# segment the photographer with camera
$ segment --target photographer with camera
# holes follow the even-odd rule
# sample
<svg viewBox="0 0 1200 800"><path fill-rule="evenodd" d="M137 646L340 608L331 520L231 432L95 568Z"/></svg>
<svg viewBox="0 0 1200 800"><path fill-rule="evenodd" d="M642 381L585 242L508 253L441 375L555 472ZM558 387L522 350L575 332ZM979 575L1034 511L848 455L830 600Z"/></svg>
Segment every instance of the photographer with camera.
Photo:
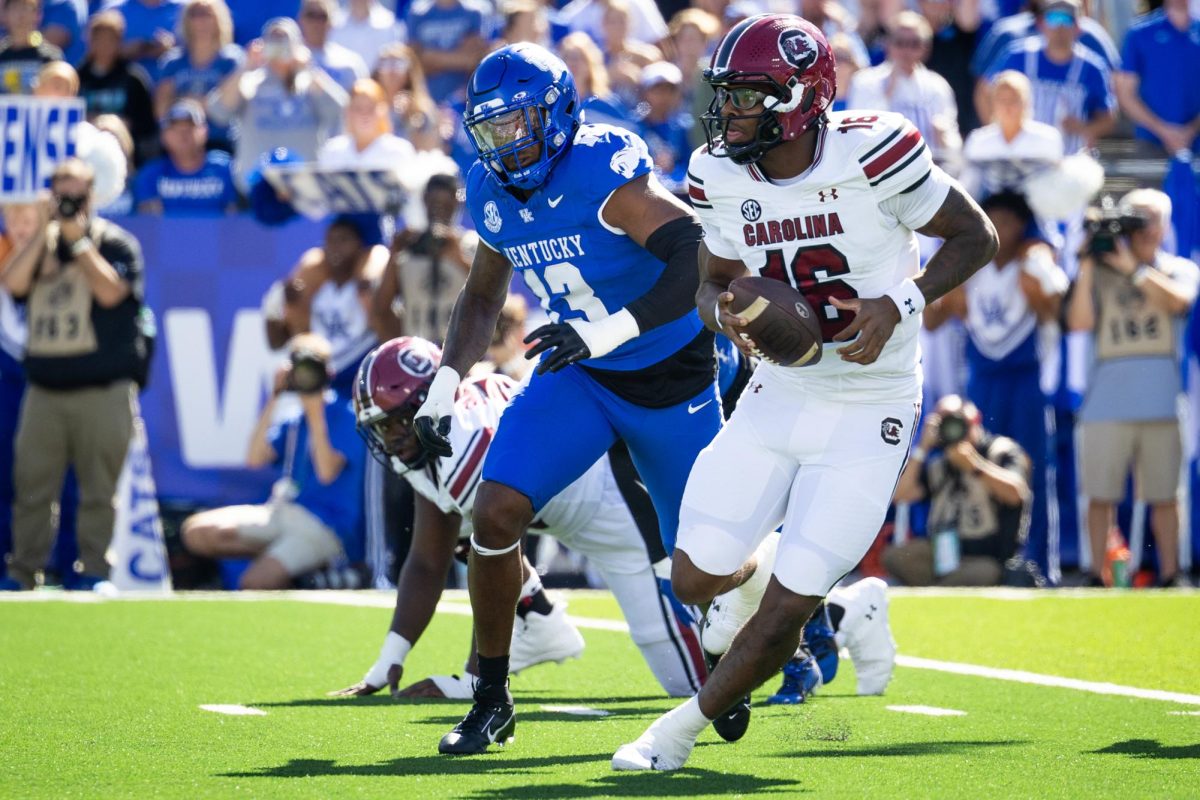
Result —
<svg viewBox="0 0 1200 800"><path fill-rule="evenodd" d="M58 164L51 177L51 196L38 205L37 232L5 266L2 281L15 300L25 305L28 333L23 364L28 382L15 441L13 528L13 550L8 589L32 588L54 542L54 511L68 467L74 467L80 493L77 527L82 575L64 576L66 587L88 589L107 579L110 569L104 555L113 536L115 491L131 439L136 408L136 385L144 382L149 359L149 342L141 329L143 266L139 244L126 230L92 215L93 169L74 157Z"/></svg>
<svg viewBox="0 0 1200 800"><path fill-rule="evenodd" d="M915 538L886 550L882 559L889 572L907 586L983 586L999 584L1004 579L1006 563L1019 552L1027 532L1031 499L1029 457L1014 440L984 430L979 410L969 401L955 394L941 398L933 414L926 418L919 443L913 449L896 488L894 501L911 503L930 499L926 538Z"/></svg>
<svg viewBox="0 0 1200 800"><path fill-rule="evenodd" d="M1187 585L1178 565L1179 513L1178 490L1182 451L1176 401L1182 389L1179 365L1182 332L1200 285L1200 270L1194 262L1164 253L1162 245L1171 215L1171 201L1163 192L1141 188L1127 193L1114 208L1109 204L1089 212L1086 241L1078 275L1066 308L1069 330L1093 332L1093 362L1079 419L1081 427L1081 484L1088 501L1088 527L1091 557L1089 584L1099 586L1108 531L1116 524L1115 506L1123 499L1126 481L1132 469L1137 497L1150 505L1150 520L1158 550L1160 586Z"/></svg>
<svg viewBox="0 0 1200 800"><path fill-rule="evenodd" d="M348 551L362 550L355 544L362 507L361 489L366 449L357 435L351 403L331 390L330 344L315 334L299 334L290 343L290 360L276 373L273 394L263 409L250 442L246 465L251 468L280 464L283 470L267 503L224 507L198 513L184 521L181 533L185 545L192 553L212 558L254 558L253 562L241 577L241 589L273 590L290 588L295 577L331 563ZM275 421L278 398L286 392L298 395L301 412ZM351 559L362 555L350 552Z"/></svg>

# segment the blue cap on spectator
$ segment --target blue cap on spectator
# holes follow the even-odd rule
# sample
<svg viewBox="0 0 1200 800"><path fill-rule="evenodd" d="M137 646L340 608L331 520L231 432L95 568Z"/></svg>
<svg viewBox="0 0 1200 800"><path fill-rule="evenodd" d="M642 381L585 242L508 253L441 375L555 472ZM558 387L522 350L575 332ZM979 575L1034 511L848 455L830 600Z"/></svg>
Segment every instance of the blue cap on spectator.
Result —
<svg viewBox="0 0 1200 800"><path fill-rule="evenodd" d="M171 106L162 124L166 127L175 122L184 121L189 122L198 127L206 125L206 116L203 106L195 100L189 99L184 99L178 101Z"/></svg>

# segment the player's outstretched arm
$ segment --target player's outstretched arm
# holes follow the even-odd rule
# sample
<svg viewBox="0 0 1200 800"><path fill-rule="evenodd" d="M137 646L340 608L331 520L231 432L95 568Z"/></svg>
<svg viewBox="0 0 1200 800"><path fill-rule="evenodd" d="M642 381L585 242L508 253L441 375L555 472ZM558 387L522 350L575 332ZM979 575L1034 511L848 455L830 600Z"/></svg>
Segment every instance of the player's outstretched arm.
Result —
<svg viewBox="0 0 1200 800"><path fill-rule="evenodd" d="M462 516L444 512L425 497L418 494L415 498L412 547L398 578L396 600L391 625L378 659L359 683L329 694L333 696L361 696L373 694L387 685L393 696L398 696L404 661L408 652L417 642L431 620L446 583L446 577L453 559L455 545L461 530Z"/></svg>
<svg viewBox="0 0 1200 800"><path fill-rule="evenodd" d="M697 249L702 237L701 227L688 208L665 189L653 174L645 174L614 190L604 205L603 220L609 226L623 231L634 241L667 265L653 287L625 307L599 320L575 319L542 326L527 337L526 343L534 343L526 355L529 359L547 353L538 366L537 373L552 372L583 359L601 357L644 332L682 317L692 310L697 281L696 268Z"/></svg>
<svg viewBox="0 0 1200 800"><path fill-rule="evenodd" d="M994 227L984 212L959 185L953 183L940 208L928 222L917 231L922 234L943 239L943 244L927 263L925 269L913 280L928 304L941 297L962 283L993 258L998 246L998 238Z"/></svg>
<svg viewBox="0 0 1200 800"><path fill-rule="evenodd" d="M415 415L414 429L421 444L427 452L438 457L446 457L453 454L448 437L456 392L462 376L483 357L492 338L500 312L506 298L513 267L502 255L481 241L474 258L466 283L454 305L449 324L441 365L428 391L426 400Z"/></svg>

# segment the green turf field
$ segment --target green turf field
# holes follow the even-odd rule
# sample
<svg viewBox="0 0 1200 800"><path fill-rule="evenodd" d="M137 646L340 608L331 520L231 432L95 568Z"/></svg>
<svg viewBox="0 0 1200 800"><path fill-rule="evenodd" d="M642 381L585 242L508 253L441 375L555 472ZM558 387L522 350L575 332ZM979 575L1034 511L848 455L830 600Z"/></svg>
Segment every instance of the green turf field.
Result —
<svg viewBox="0 0 1200 800"><path fill-rule="evenodd" d="M275 599L70 602L60 597L0 602L0 797L353 797L428 798L716 797L751 795L876 798L1200 797L1200 714L1200 705L1101 694L900 666L885 697L856 698L849 662L820 696L797 708L757 707L748 737L732 746L706 731L685 770L672 774L615 774L608 767L612 752L670 706L623 633L587 628L584 659L532 669L512 681L518 708L517 740L504 752L457 760L436 754L437 741L467 710L461 702L402 704L384 696L333 700L323 694L358 680L375 657L389 618L389 609ZM976 595L894 595L891 622L903 655L1200 695L1200 593L1046 594L1006 600ZM405 681L457 670L465 657L469 618L444 613L408 659ZM615 604L602 594L571 595L571 613L582 618L619 619ZM924 705L967 712L962 716L921 716L887 710L888 705ZM264 711L266 716L227 716L200 710L200 704L240 704ZM582 717L543 709L547 706L584 706L609 712L605 717ZM369 593L351 599L384 600Z"/></svg>

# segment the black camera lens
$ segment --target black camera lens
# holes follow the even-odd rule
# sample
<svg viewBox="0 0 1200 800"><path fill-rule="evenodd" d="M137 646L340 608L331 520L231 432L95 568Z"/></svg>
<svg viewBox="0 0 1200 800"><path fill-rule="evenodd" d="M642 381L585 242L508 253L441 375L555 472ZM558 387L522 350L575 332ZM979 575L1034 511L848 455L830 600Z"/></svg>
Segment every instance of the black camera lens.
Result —
<svg viewBox="0 0 1200 800"><path fill-rule="evenodd" d="M288 384L290 390L303 394L308 394L322 391L331 384L327 361L319 354L305 350L295 350L291 356L291 369Z"/></svg>
<svg viewBox="0 0 1200 800"><path fill-rule="evenodd" d="M76 216L83 206L84 198L67 195L59 195L57 199L57 206L59 215L64 218Z"/></svg>
<svg viewBox="0 0 1200 800"><path fill-rule="evenodd" d="M948 414L942 417L938 432L940 446L944 448L955 445L967 438L968 426L965 417L957 414Z"/></svg>

